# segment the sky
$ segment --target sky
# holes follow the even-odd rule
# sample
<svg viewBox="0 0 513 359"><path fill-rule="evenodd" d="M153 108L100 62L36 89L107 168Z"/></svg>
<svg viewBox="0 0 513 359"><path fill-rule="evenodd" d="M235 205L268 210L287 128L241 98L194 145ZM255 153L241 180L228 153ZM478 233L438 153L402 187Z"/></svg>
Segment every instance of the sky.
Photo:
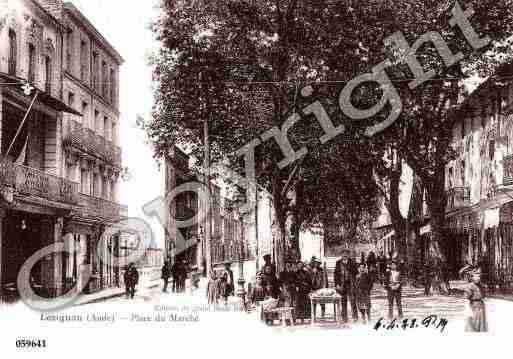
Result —
<svg viewBox="0 0 513 359"><path fill-rule="evenodd" d="M146 143L144 132L136 127L137 114L149 119L151 112L153 98L152 91L152 71L148 63L148 57L158 46L149 27L150 23L158 14L156 8L157 0L132 1L120 0L72 0L71 2L79 9L109 42L115 47L125 60L120 70L120 142L123 153L123 165L128 167L132 175L131 181L121 182L120 189L120 202L129 206L129 217L141 217L149 222L154 232L156 242L161 248L163 244L163 230L157 221L144 217L142 210L143 205L162 195L164 190L164 180L163 175L152 155L152 148Z"/></svg>

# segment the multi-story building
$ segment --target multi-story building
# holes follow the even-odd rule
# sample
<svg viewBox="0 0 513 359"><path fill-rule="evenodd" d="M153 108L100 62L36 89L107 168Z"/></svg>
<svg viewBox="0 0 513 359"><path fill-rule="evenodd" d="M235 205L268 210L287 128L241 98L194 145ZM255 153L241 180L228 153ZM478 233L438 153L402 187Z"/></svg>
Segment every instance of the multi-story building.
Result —
<svg viewBox="0 0 513 359"><path fill-rule="evenodd" d="M239 275L239 263L244 266L244 276L247 282L253 277L261 263L258 259L273 252L271 225L270 201L261 192L257 206L258 220L255 220L255 210L242 216L236 211L234 198L228 193L227 186L211 182L211 189L213 197L211 207L211 232L210 253L213 269L222 269L226 263L232 264L236 281ZM186 260L192 269L201 271L205 269L207 254L205 228L205 222L195 223L185 228L177 228L176 220L185 221L200 213L203 209L196 192L182 192L170 203L169 216L167 222L165 255L175 260ZM166 159L166 193L187 182L203 182L202 176L189 167L189 156L175 146ZM185 243L181 245L175 245L179 230Z"/></svg>
<svg viewBox="0 0 513 359"><path fill-rule="evenodd" d="M85 17L71 4L56 0L0 0L0 138L2 158L0 176L1 197L0 202L0 285L3 297L16 295L16 278L23 263L39 249L72 237L76 252L72 255L61 253L46 257L37 264L33 271L33 282L51 296L60 295L66 287L81 281L81 273L88 268L93 271L93 279L87 285L88 291L118 284L120 272L109 266L109 261L99 262L96 255L96 245L106 226L115 223L127 210L119 204L117 184L121 167L121 151L119 147L119 104L118 75L123 59ZM114 255L119 249L118 236L113 236L105 249ZM27 83L33 87L32 91L21 86Z"/></svg>
<svg viewBox="0 0 513 359"><path fill-rule="evenodd" d="M494 75L475 90L464 103L453 128L452 144L457 156L446 168L447 207L446 207L448 234L446 242L447 256L461 265L466 262L481 263L485 266L491 282L499 286L508 287L513 286L513 237L512 232L513 214L513 82L510 78L513 74L513 63L500 68Z"/></svg>

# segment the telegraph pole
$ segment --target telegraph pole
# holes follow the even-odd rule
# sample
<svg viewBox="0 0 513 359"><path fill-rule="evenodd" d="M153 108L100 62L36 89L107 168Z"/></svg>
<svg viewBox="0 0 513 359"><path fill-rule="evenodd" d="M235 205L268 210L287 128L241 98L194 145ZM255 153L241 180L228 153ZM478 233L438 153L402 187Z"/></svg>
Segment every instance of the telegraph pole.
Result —
<svg viewBox="0 0 513 359"><path fill-rule="evenodd" d="M204 155L204 178L205 184L208 190L208 195L204 204L204 210L206 210L205 217L205 232L204 230L206 273L208 278L210 278L210 273L212 269L211 244L212 232L212 192L210 180L210 169L211 165L210 156L211 151L210 147L209 128L209 123L211 116L210 108L207 104L208 98L208 90L203 87L201 71L199 75L201 88L203 91L203 95L205 96L203 104L203 119ZM206 205L210 202L210 206Z"/></svg>

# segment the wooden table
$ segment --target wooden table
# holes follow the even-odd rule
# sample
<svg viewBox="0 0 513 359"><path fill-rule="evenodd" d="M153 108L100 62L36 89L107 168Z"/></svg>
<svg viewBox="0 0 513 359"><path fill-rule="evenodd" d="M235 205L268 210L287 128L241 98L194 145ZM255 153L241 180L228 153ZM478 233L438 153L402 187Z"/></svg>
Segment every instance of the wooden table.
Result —
<svg viewBox="0 0 513 359"><path fill-rule="evenodd" d="M340 312L342 304L342 298L340 294L337 293L332 296L317 296L313 294L310 295L311 307L311 325L314 326L316 319L316 308L317 304L333 304L334 310L334 318L335 322L339 322L341 320L337 317L340 316Z"/></svg>

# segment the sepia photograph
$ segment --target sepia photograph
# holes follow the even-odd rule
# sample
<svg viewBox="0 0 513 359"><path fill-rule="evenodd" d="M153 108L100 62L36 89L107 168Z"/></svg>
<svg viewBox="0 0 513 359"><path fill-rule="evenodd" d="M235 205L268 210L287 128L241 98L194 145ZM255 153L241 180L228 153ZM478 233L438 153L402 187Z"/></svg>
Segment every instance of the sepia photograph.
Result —
<svg viewBox="0 0 513 359"><path fill-rule="evenodd" d="M513 316L513 0L0 0L0 354L10 358L29 354L51 358L97 355L138 357L154 354L209 358L216 349L224 356L306 356L476 356L508 356L508 337Z"/></svg>

